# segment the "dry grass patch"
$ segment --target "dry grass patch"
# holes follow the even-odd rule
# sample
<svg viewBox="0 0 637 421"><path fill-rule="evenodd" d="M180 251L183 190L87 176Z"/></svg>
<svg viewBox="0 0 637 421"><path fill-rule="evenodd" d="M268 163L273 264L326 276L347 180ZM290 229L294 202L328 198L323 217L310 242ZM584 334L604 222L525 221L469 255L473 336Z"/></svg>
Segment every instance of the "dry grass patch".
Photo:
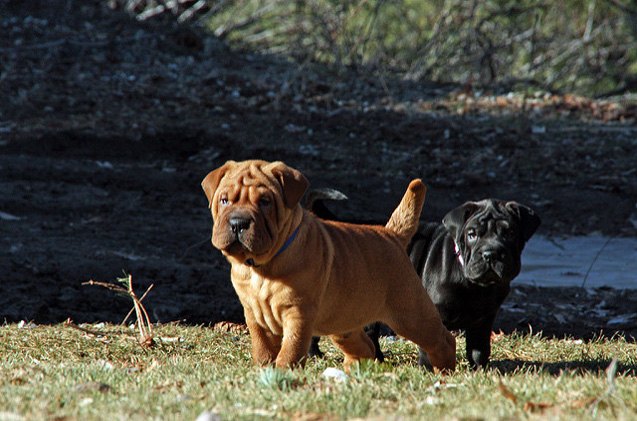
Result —
<svg viewBox="0 0 637 421"><path fill-rule="evenodd" d="M637 415L637 345L620 337L587 342L574 339L546 339L538 335L495 335L492 367L486 371L471 372L463 356L464 339L459 337L459 367L455 374L444 377L425 372L418 367L416 348L409 342L383 338L383 347L388 350L387 364L366 363L354 368L344 381L322 375L328 367L341 368L342 356L325 340L326 358L308 361L304 369L283 372L253 367L250 359L248 334L242 326L228 324L211 327L170 324L154 326L155 347L149 348L139 344L136 329L106 324L80 325L81 331L65 325L37 326L26 323L0 326L0 419L194 419L205 410L226 419L274 418L279 419L329 419L398 417L408 419L443 419L474 418L478 419L521 418L587 419L600 418L632 419Z"/></svg>

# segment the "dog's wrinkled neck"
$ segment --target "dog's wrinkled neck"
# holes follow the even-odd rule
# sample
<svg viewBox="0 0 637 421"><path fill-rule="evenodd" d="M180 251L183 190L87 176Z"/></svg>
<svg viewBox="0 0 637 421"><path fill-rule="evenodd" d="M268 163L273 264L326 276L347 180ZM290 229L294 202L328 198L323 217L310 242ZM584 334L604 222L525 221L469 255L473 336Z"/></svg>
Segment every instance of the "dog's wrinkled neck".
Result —
<svg viewBox="0 0 637 421"><path fill-rule="evenodd" d="M284 252L292 243L298 234L298 233L300 229L300 223L297 227L273 257L274 258L275 258ZM259 267L262 265L257 265L254 260L253 258L250 258L245 261L245 265L252 267Z"/></svg>
<svg viewBox="0 0 637 421"><path fill-rule="evenodd" d="M275 257L279 256L282 253L290 246L296 237L300 229L300 223L297 227L274 256Z"/></svg>
<svg viewBox="0 0 637 421"><path fill-rule="evenodd" d="M267 266L277 257L281 255L296 242L295 240L301 230L301 228L304 223L305 214L299 205L298 212L284 224L288 227L283 231L289 233L282 244L279 245L274 254L270 254L270 253L258 256L254 256L244 260L242 263L250 268L255 269L261 268ZM261 272L267 269L261 269L260 272Z"/></svg>

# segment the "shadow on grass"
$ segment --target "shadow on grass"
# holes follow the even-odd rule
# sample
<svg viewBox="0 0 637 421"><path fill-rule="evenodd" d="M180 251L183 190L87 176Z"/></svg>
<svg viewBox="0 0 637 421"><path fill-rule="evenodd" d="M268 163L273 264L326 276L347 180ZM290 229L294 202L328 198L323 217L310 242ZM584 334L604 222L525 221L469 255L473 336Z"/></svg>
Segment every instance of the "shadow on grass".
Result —
<svg viewBox="0 0 637 421"><path fill-rule="evenodd" d="M577 360L553 362L525 361L506 359L501 360L494 360L489 363L489 369L497 371L503 374L518 372L545 372L555 376L562 374L564 372L569 372L575 374L602 374L611 365L611 360L599 360L595 361L585 360ZM637 365L619 363L617 367L617 375L621 375L637 377Z"/></svg>

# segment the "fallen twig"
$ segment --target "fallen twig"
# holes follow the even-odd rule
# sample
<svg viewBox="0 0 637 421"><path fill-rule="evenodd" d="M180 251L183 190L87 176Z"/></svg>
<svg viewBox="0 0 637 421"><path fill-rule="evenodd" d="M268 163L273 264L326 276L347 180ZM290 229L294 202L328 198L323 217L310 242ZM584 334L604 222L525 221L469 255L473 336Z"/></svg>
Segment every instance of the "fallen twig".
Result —
<svg viewBox="0 0 637 421"><path fill-rule="evenodd" d="M64 325L80 331L91 335L104 337L108 336L103 333L85 328L84 328L76 324L69 318L64 322Z"/></svg>
<svg viewBox="0 0 637 421"><path fill-rule="evenodd" d="M599 257L610 241L614 239L617 236L612 236L607 239L603 245L597 252L590 264L588 269L583 279L582 283L580 287L584 288L591 271Z"/></svg>
<svg viewBox="0 0 637 421"><path fill-rule="evenodd" d="M82 285L94 285L101 286L110 290L113 291L121 293L127 294L127 290L121 286L106 282L91 280L82 283Z"/></svg>
<svg viewBox="0 0 637 421"><path fill-rule="evenodd" d="M101 286L110 290L128 295L133 301L133 309L136 313L137 319L136 323L140 334L139 343L143 346L148 347L152 347L154 344L152 324L145 308L142 304L140 299L135 294L132 283L132 275L129 274L127 277L122 278L118 278L118 282L124 284L126 288L112 283L90 280L86 282L82 283L82 285L94 285ZM153 287L152 284L147 290L142 297L142 300ZM130 314L129 313L124 320L127 320Z"/></svg>
<svg viewBox="0 0 637 421"><path fill-rule="evenodd" d="M125 317L121 323L122 326L124 326L129 317L130 317L135 310L135 307L132 307ZM143 295L139 299L140 303L141 303L154 286L154 284L151 284L147 289Z"/></svg>

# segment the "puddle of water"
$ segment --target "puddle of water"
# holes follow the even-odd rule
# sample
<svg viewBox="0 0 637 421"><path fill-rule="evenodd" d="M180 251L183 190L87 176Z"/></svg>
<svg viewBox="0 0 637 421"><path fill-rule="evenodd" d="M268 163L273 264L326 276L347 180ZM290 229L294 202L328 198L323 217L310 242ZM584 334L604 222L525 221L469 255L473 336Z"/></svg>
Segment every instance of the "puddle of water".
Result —
<svg viewBox="0 0 637 421"><path fill-rule="evenodd" d="M522 269L520 274L513 282L551 287L564 286L582 286L590 288L607 286L618 289L637 289L637 238L611 238L598 235L570 237L560 239L535 236L527 243L522 256Z"/></svg>

